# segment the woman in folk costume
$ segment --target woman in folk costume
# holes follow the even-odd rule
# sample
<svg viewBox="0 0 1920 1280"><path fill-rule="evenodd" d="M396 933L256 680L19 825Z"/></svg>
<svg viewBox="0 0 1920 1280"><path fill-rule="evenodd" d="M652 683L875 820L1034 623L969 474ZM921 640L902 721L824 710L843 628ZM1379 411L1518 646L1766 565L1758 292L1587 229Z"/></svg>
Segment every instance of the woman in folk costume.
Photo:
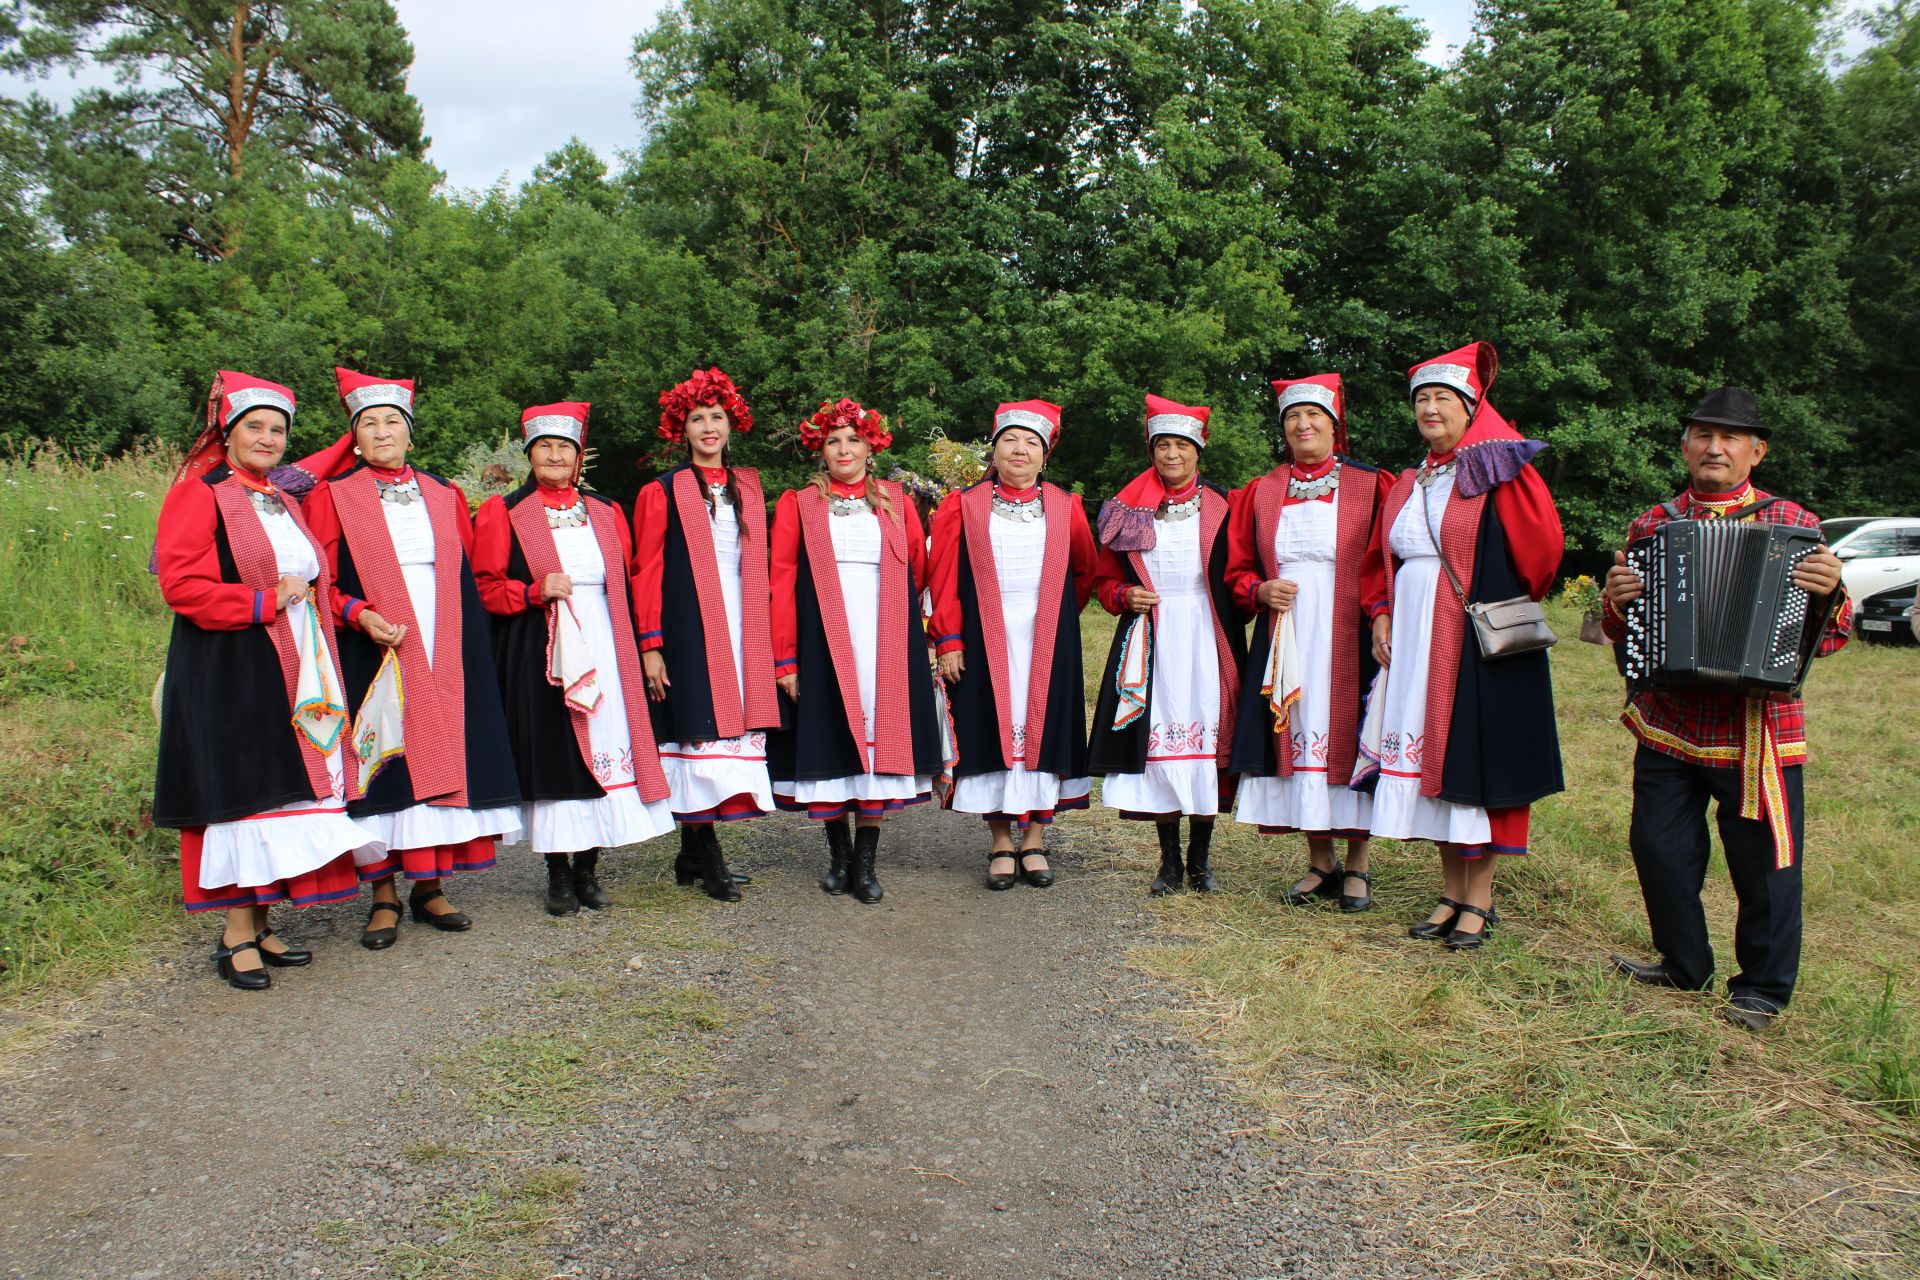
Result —
<svg viewBox="0 0 1920 1280"><path fill-rule="evenodd" d="M340 394L349 415L348 432L336 445L299 465L318 480L302 511L325 553L334 584L333 607L365 794L348 808L353 817L389 849L389 861L360 873L374 882L374 900L361 944L376 951L393 945L402 914L394 877L401 875L411 884L408 906L416 922L454 933L471 928L471 920L448 902L440 882L448 875L493 867L497 838L515 839L521 830L520 797L492 655L490 620L482 605L470 561L474 535L467 499L457 487L408 465L414 427L412 382L335 369Z"/></svg>
<svg viewBox="0 0 1920 1280"><path fill-rule="evenodd" d="M1200 478L1200 456L1207 443L1209 407L1184 405L1148 394L1146 428L1150 467L1102 507L1094 593L1107 610L1121 618L1101 681L1090 746L1092 772L1104 775L1102 803L1126 817L1153 820L1157 825L1162 864L1150 890L1156 895L1177 892L1184 881L1203 893L1216 887L1209 856L1214 820L1232 789L1226 767L1245 645L1245 619L1226 586L1229 516L1235 504L1224 489ZM1189 817L1189 842L1183 867L1178 820Z"/></svg>
<svg viewBox="0 0 1920 1280"><path fill-rule="evenodd" d="M1079 617L1093 586L1094 544L1079 497L1039 478L1060 431L1060 408L1043 400L1002 403L995 412L990 467L985 479L946 498L935 514L932 554L934 608L932 622L941 677L947 683L959 757L949 807L985 816L991 835L988 887L1003 891L1022 878L1039 888L1055 881L1044 853L1044 829L1061 810L1087 807L1089 788ZM1023 832L1016 856L1014 828Z"/></svg>
<svg viewBox="0 0 1920 1280"><path fill-rule="evenodd" d="M639 539L633 568L650 709L672 793L673 816L681 823L681 848L674 867L679 884L701 883L709 897L736 902L749 878L729 870L713 824L762 816L774 807L766 757L767 732L781 724L771 638L767 511L757 470L730 466L730 435L751 430L752 413L728 375L715 368L699 372L661 395L660 437L686 445L686 459L643 487L635 505Z"/></svg>
<svg viewBox="0 0 1920 1280"><path fill-rule="evenodd" d="M628 524L619 505L579 484L589 410L587 403L565 402L528 408L523 415L523 434L531 468L529 480L511 493L486 499L475 517L474 569L483 605L495 618L493 651L506 715L508 746L517 765L527 841L548 865L547 911L556 916L611 904L596 875L602 850L641 842L671 829L668 792L647 712L626 564L632 551Z"/></svg>
<svg viewBox="0 0 1920 1280"><path fill-rule="evenodd" d="M917 509L901 485L873 477L872 457L892 443L881 415L849 399L824 404L799 429L803 445L820 453L820 468L811 483L780 495L772 532L772 646L787 727L769 736L769 757L777 802L824 824L830 864L820 888L873 905L884 896L874 870L881 825L885 814L931 799L933 777L941 771L941 740L919 601L928 559Z"/></svg>
<svg viewBox="0 0 1920 1280"><path fill-rule="evenodd" d="M300 907L357 895L356 863L377 863L386 851L347 816L347 802L360 796L346 737L346 705L333 649L330 576L324 555L298 511L269 476L284 455L296 401L287 387L223 370L213 380L207 427L177 474L160 514L154 559L162 594L175 615L164 683L153 822L180 830L183 897L189 911L226 910L225 926L213 957L224 979L242 990L271 986L265 967L307 965L312 953L287 947L268 927L269 906L284 900Z"/></svg>
<svg viewBox="0 0 1920 1280"><path fill-rule="evenodd" d="M1432 917L1410 930L1415 938L1443 938L1452 950L1477 949L1498 918L1493 906L1494 856L1526 854L1530 803L1564 788L1545 650L1483 659L1464 605L1543 597L1563 555L1564 537L1553 499L1530 461L1545 445L1524 439L1486 400L1498 368L1493 346L1479 341L1409 369L1415 424L1429 451L1420 465L1402 472L1385 500L1370 551L1367 579L1382 592L1367 599L1374 657L1385 669L1373 684L1361 748L1377 764L1371 830L1376 837L1434 840L1440 847L1443 893Z"/></svg>
<svg viewBox="0 0 1920 1280"><path fill-rule="evenodd" d="M1309 871L1287 896L1293 905L1335 896L1349 913L1372 906L1368 865L1371 796L1350 789L1363 696L1374 673L1362 575L1380 506L1392 484L1391 476L1348 457L1344 389L1338 373L1275 382L1284 439L1282 463L1248 487L1232 524L1228 581L1237 601L1257 612L1258 620L1243 680L1232 768L1241 777L1237 818L1270 834L1305 833L1309 852ZM1338 837L1346 838L1344 869L1333 851Z"/></svg>

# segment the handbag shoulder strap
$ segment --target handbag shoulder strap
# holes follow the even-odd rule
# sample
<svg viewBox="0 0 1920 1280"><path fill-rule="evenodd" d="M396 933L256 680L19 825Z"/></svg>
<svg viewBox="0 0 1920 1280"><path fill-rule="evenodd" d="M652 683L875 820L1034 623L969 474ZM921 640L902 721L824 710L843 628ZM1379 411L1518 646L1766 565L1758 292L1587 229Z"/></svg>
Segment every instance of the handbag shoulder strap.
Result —
<svg viewBox="0 0 1920 1280"><path fill-rule="evenodd" d="M1467 609L1468 605L1466 594L1445 556L1439 532L1432 523L1430 507L1428 500L1429 486L1419 485L1424 519L1441 565L1452 588L1456 595L1463 610Z"/></svg>

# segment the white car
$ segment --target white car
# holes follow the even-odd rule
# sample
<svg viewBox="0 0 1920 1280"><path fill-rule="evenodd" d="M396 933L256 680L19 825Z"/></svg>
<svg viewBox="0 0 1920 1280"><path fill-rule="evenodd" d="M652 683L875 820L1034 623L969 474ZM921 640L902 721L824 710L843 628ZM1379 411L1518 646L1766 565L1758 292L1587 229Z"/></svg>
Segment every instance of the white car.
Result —
<svg viewBox="0 0 1920 1280"><path fill-rule="evenodd" d="M1842 518L1821 523L1833 553L1843 562L1842 576L1849 598L1857 602L1903 584L1920 580L1920 518L1909 517L1864 518Z"/></svg>

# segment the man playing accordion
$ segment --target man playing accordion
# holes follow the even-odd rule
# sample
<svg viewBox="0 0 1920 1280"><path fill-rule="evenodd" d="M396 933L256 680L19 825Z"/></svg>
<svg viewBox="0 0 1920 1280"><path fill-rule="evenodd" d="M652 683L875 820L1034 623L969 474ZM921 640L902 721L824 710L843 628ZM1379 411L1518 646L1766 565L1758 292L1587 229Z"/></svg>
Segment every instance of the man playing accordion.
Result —
<svg viewBox="0 0 1920 1280"><path fill-rule="evenodd" d="M1637 982L1686 990L1707 989L1714 963L1700 896L1710 850L1704 813L1711 797L1738 905L1734 945L1740 971L1729 980L1728 1019L1759 1030L1789 1004L1801 952L1803 817L1802 767L1807 757L1803 702L1795 692L1757 692L1710 688L1672 687L1631 691L1621 720L1637 738L1630 844L1660 962L1648 964L1615 955L1614 967ZM1750 473L1767 455L1769 428L1760 421L1754 396L1743 388L1726 387L1710 392L1683 421L1682 449L1691 479L1689 490L1641 515L1629 526L1629 544L1672 520L1750 520L1818 529L1818 518L1790 500L1772 499L1751 484ZM1818 628L1815 657L1836 652L1848 638L1852 612L1841 586L1841 562L1822 544L1791 569L1792 582L1807 593L1808 626ZM1626 614L1646 590L1641 577L1618 552L1605 582L1603 628L1618 645L1628 631Z"/></svg>

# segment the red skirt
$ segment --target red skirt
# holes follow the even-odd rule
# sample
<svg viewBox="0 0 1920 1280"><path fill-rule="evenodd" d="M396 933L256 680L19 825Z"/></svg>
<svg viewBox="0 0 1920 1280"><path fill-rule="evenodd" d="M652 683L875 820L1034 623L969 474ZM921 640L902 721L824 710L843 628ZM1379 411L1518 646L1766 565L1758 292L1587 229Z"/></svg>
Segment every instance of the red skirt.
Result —
<svg viewBox="0 0 1920 1280"><path fill-rule="evenodd" d="M359 879L366 881L380 880L398 874L408 881L438 879L454 874L486 870L496 865L497 836L483 836L467 841L416 849L391 851L383 861L359 868Z"/></svg>
<svg viewBox="0 0 1920 1280"><path fill-rule="evenodd" d="M345 852L311 872L268 884L253 886L226 885L203 889L199 881L204 827L194 827L181 830L181 865L183 902L189 912L231 909L287 902L299 907L354 898L360 891L352 852Z"/></svg>

